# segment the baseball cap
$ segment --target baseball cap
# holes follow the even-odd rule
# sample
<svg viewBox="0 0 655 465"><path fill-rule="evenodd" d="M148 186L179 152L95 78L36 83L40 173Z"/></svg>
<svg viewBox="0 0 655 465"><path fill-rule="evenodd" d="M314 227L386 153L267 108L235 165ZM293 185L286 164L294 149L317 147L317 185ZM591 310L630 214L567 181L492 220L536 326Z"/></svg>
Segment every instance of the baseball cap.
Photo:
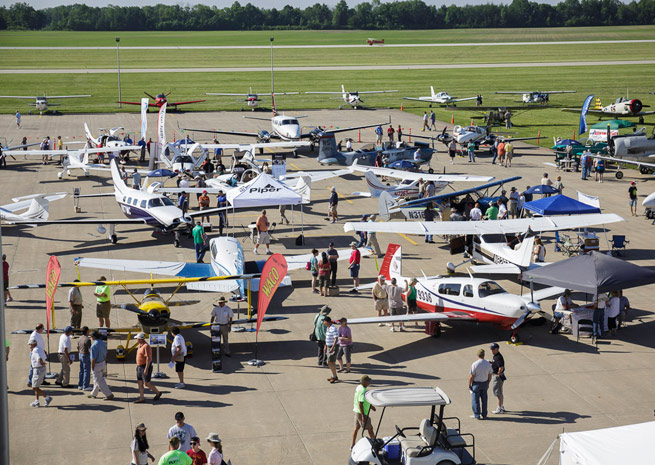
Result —
<svg viewBox="0 0 655 465"><path fill-rule="evenodd" d="M490 349L498 349L499 347L500 346L496 343L492 343L490 346Z"/></svg>
<svg viewBox="0 0 655 465"><path fill-rule="evenodd" d="M133 338L136 339L144 339L144 341L146 337L145 334L146 333L140 332Z"/></svg>
<svg viewBox="0 0 655 465"><path fill-rule="evenodd" d="M65 333L73 332L73 327L69 325L65 327L64 332Z"/></svg>
<svg viewBox="0 0 655 465"><path fill-rule="evenodd" d="M184 420L185 418L183 412L179 411L175 414L175 420Z"/></svg>
<svg viewBox="0 0 655 465"><path fill-rule="evenodd" d="M636 185L636 183L637 182L633 181L632 180L631 185Z"/></svg>

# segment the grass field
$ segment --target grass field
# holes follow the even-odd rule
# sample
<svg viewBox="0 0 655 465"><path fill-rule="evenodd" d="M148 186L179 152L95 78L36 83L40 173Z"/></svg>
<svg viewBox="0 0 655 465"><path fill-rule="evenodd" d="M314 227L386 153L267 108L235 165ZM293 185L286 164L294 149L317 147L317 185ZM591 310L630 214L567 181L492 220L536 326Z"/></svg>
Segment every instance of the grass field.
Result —
<svg viewBox="0 0 655 465"><path fill-rule="evenodd" d="M114 32L31 31L0 31L0 46L115 46L115 37L121 37L121 46L179 46L202 45L268 45L270 36L274 36L276 45L320 44L364 44L368 37L384 38L386 43L440 43L463 42L507 42L573 40L616 40L653 39L655 35L655 25L643 26L592 27L578 28L493 29L422 30L370 31L363 30L345 31L249 31L155 32L130 32L126 31Z"/></svg>

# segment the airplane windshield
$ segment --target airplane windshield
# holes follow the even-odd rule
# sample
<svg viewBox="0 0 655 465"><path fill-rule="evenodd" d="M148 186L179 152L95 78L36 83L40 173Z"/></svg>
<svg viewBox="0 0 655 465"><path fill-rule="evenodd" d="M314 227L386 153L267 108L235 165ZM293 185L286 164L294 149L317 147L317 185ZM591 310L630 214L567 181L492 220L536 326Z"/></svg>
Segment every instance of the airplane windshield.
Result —
<svg viewBox="0 0 655 465"><path fill-rule="evenodd" d="M298 123L299 122L295 119L286 119L281 122L282 125L297 125Z"/></svg>
<svg viewBox="0 0 655 465"><path fill-rule="evenodd" d="M193 163L193 159L189 156L186 156L182 155L184 156L179 156L175 158L174 162L177 163Z"/></svg>
<svg viewBox="0 0 655 465"><path fill-rule="evenodd" d="M479 297L482 298L493 295L507 293L500 285L493 281L485 281L479 285L478 292Z"/></svg>
<svg viewBox="0 0 655 465"><path fill-rule="evenodd" d="M152 208L166 206L172 206L174 205L172 201L166 197L162 197L158 198L154 198L148 201L148 208Z"/></svg>

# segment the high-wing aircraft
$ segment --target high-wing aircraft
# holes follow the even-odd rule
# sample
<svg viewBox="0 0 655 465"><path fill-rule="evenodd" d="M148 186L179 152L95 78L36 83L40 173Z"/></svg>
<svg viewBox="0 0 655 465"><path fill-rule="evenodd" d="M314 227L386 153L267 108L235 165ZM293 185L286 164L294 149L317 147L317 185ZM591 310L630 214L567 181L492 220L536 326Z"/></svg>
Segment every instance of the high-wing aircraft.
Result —
<svg viewBox="0 0 655 465"><path fill-rule="evenodd" d="M253 112L259 106L259 102L261 102L263 97L271 98L273 96L269 95L262 96L257 94L252 91L251 87L249 93L244 94L234 93L207 93L204 95L217 96L226 96L245 97L237 101L246 102L248 108L250 108ZM275 96L282 95L298 95L300 92L275 92Z"/></svg>
<svg viewBox="0 0 655 465"><path fill-rule="evenodd" d="M381 154L384 159L389 163L402 160L411 160L416 166L425 163L429 163L436 150L431 148L429 144L420 142L415 142L413 146L408 146L404 144L398 148L395 144L380 151L372 144L350 152L339 152L333 134L326 134L320 138L319 149L318 162L325 165L331 165L336 164L349 166L356 162L361 165L365 165L374 166L377 155ZM427 172L433 172L432 168Z"/></svg>
<svg viewBox="0 0 655 465"><path fill-rule="evenodd" d="M550 94L576 93L576 90L568 90L566 91L497 91L493 93L498 94L522 95L522 103L538 103L545 104L549 103Z"/></svg>
<svg viewBox="0 0 655 465"><path fill-rule="evenodd" d="M349 92L345 90L345 86L342 85L342 92L316 91L305 92L305 94L320 94L341 95L342 100L347 104L351 106L355 109L359 107L364 107L361 95L368 94L366 95L375 94L388 93L392 93L399 92L396 90L368 91L361 91ZM340 105L339 109L343 108Z"/></svg>
<svg viewBox="0 0 655 465"><path fill-rule="evenodd" d="M655 114L655 111L643 111L643 109L651 106L643 104L641 100L637 99L630 99L622 97L618 97L614 103L606 106L603 106L599 98L596 98L594 107L588 109L587 113L594 114L601 116L605 116L620 117L624 118L629 117L638 117L640 124L644 122L643 116L648 115ZM562 108L562 111L577 113L581 112L582 108Z"/></svg>
<svg viewBox="0 0 655 465"><path fill-rule="evenodd" d="M67 193L58 193L54 194L34 194L11 199L13 203L0 206L0 220L10 224L20 223L26 221L40 222L47 220L49 215L48 210L50 202L61 199L67 196Z"/></svg>
<svg viewBox="0 0 655 465"><path fill-rule="evenodd" d="M549 318L550 314L542 311L538 301L563 293L564 289L552 287L537 291L521 296L510 294L494 281L471 277L446 277L434 276L417 278L417 306L426 313L364 318L348 318L348 324L381 323L431 321L436 323L433 328L433 336L439 336L441 332L440 324L467 321L493 324L501 329L513 331L509 339L513 342L519 342L519 330L533 315ZM410 281L410 277L402 276L402 254L401 245L389 244L380 273L388 279L395 278L399 284Z"/></svg>
<svg viewBox="0 0 655 465"><path fill-rule="evenodd" d="M36 100L32 103L28 104L33 107L42 114L47 111L49 107L55 106L59 106L61 104L49 102L48 99L52 100L57 99L77 98L81 98L92 97L92 95L80 95L58 96L47 96L46 96L45 92L43 96L0 96L0 98L21 99L32 99Z"/></svg>
<svg viewBox="0 0 655 465"><path fill-rule="evenodd" d="M452 96L447 92L442 91L442 92L435 93L433 85L430 88L431 92L431 96L409 97L403 97L403 99L408 100L429 103L430 108L433 103L446 106L456 106L456 103L462 101L475 100L479 98L476 96L463 98L459 98Z"/></svg>
<svg viewBox="0 0 655 465"><path fill-rule="evenodd" d="M171 102L166 99L171 94L172 90L167 93L161 92L155 97L148 93L144 92L153 102L149 102L148 105L150 107L155 107L160 108L167 103L167 108L171 109L175 109L179 106L188 104L204 102L206 100L198 100L175 102ZM141 105L141 102L118 101L117 103L133 105Z"/></svg>

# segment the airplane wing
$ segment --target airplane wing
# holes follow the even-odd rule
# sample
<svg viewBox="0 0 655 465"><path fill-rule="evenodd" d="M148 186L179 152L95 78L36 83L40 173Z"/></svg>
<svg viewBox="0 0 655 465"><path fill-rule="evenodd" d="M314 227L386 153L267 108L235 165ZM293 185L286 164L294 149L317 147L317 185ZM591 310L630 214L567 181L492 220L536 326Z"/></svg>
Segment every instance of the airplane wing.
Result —
<svg viewBox="0 0 655 465"><path fill-rule="evenodd" d="M534 232L556 231L623 221L623 218L615 214L582 214L584 215L556 216L502 220L435 222L350 222L344 223L344 232L361 231L379 233L396 233L420 235L467 235L519 233L525 233L529 228Z"/></svg>
<svg viewBox="0 0 655 465"><path fill-rule="evenodd" d="M311 142L301 141L283 141L279 142L258 143L246 144L228 144L199 144L200 148L214 149L218 148L223 149L235 149L241 151L249 151L254 152L254 150L262 148L268 149L275 148L288 148L307 147L311 145Z"/></svg>
<svg viewBox="0 0 655 465"><path fill-rule="evenodd" d="M48 94L47 99L55 99L74 98L79 98L92 97L92 95L78 95L58 96L49 96Z"/></svg>
<svg viewBox="0 0 655 465"><path fill-rule="evenodd" d="M109 224L147 224L146 220L137 218L131 219L127 218L113 219L104 219L94 218L92 219L79 219L49 220L37 221L33 220L17 221L12 221L12 223L17 224L35 225L36 226L40 225L61 224L96 224L100 225Z"/></svg>
<svg viewBox="0 0 655 465"><path fill-rule="evenodd" d="M134 260L111 259L87 258L75 258L76 266L125 272L131 272L188 278L195 277L211 277L215 275L211 264L158 261Z"/></svg>
<svg viewBox="0 0 655 465"><path fill-rule="evenodd" d="M328 130L324 130L325 133L332 133L336 134L337 133L362 129L384 125L388 125L391 124L391 117L389 116L388 122L385 122L360 126L341 128L337 128ZM311 133L303 133L300 138L306 138L311 136Z"/></svg>
<svg viewBox="0 0 655 465"><path fill-rule="evenodd" d="M141 102L137 102L121 101L116 102L122 104L137 105L141 106ZM154 103L150 103L149 101L148 106L151 107L156 107L158 106Z"/></svg>
<svg viewBox="0 0 655 465"><path fill-rule="evenodd" d="M436 312L434 313L427 313L411 314L376 317L369 317L348 319L348 324L392 323L403 322L436 321L444 322L445 321L477 321L476 318L464 312Z"/></svg>
<svg viewBox="0 0 655 465"><path fill-rule="evenodd" d="M500 110L504 111L509 110L529 110L546 109L550 107L547 105L529 105L507 106L501 106L498 105L494 106L477 106L459 107L455 106L451 108L451 110L460 111L490 111L488 110L496 111Z"/></svg>
<svg viewBox="0 0 655 465"><path fill-rule="evenodd" d="M496 91L495 94L527 94L536 93L535 91ZM576 91L572 91L568 90L570 91L538 91L538 93L545 94L552 94L571 93L576 93Z"/></svg>
<svg viewBox="0 0 655 465"><path fill-rule="evenodd" d="M325 171L327 170L311 171L302 171L287 173L283 180L285 183L287 180L291 180L304 177L309 177L312 183L316 182L346 175L352 172L348 169L340 169L342 170Z"/></svg>
<svg viewBox="0 0 655 465"><path fill-rule="evenodd" d="M199 323L191 324L183 323L176 326L180 329L204 328L212 326L212 323ZM237 319L233 320L232 325L236 324L257 323L257 319L256 314L255 316L250 318L251 319L245 318ZM264 316L262 321L267 322L285 320L289 317L279 316ZM30 334L34 330L30 330Z"/></svg>
<svg viewBox="0 0 655 465"><path fill-rule="evenodd" d="M617 158L616 157L602 156L594 155L593 157L617 163L625 164L629 164L636 165L640 167L642 166L651 168L655 168L655 162L644 162L637 160Z"/></svg>
<svg viewBox="0 0 655 465"><path fill-rule="evenodd" d="M449 102L450 103L455 102L466 101L475 100L478 98L476 97L468 97L466 98L451 98Z"/></svg>
<svg viewBox="0 0 655 465"><path fill-rule="evenodd" d="M4 98L23 99L35 99L39 97L35 96L10 96L2 95L0 98Z"/></svg>
<svg viewBox="0 0 655 465"><path fill-rule="evenodd" d="M250 137L259 137L258 133L254 132L243 132L231 130L232 131L222 130L209 130L203 129L185 128L181 128L182 131L190 131L204 133L217 134L236 135ZM270 138L280 138L274 134L270 134Z"/></svg>
<svg viewBox="0 0 655 465"><path fill-rule="evenodd" d="M176 106L188 104L204 102L206 100L195 100L193 101L172 102L168 102L168 105L172 106Z"/></svg>
<svg viewBox="0 0 655 465"><path fill-rule="evenodd" d="M378 176L391 177L398 179L416 180L423 179L424 181L447 182L489 182L495 178L492 176L481 176L459 175L444 175L412 172L388 168L370 167L358 165L356 161L350 167L350 171L356 171L365 172L370 171Z"/></svg>
<svg viewBox="0 0 655 465"><path fill-rule="evenodd" d="M543 289L537 290L532 293L528 292L523 294L521 297L528 302L533 301L537 302L553 297L560 295L564 293L565 289L560 287L548 287Z"/></svg>
<svg viewBox="0 0 655 465"><path fill-rule="evenodd" d="M513 264L509 263L496 263L498 264L475 265L470 267L472 272L478 274L512 274L517 275L521 274L523 270L517 266ZM551 263L540 262L542 263L531 263L528 269L530 270L533 269L550 264Z"/></svg>
<svg viewBox="0 0 655 465"><path fill-rule="evenodd" d="M105 153L129 150L140 150L140 146L131 145L133 146L115 147L87 148L83 149L63 150L8 150L3 152L9 155L43 156L44 155L67 155L72 152L77 153L82 153L87 152L90 154Z"/></svg>
<svg viewBox="0 0 655 465"><path fill-rule="evenodd" d="M390 93L394 93L399 91L397 90L384 90L380 91L359 91L358 94L371 94Z"/></svg>
<svg viewBox="0 0 655 465"><path fill-rule="evenodd" d="M438 103L429 97L403 97L403 99L408 100L414 101L418 101L430 103Z"/></svg>
<svg viewBox="0 0 655 465"><path fill-rule="evenodd" d="M14 203L0 206L0 210L7 211L13 213L30 207L32 199L41 198L49 202L58 200L66 197L68 193L61 192L63 193L49 194L33 194L31 195L13 198L10 200Z"/></svg>

